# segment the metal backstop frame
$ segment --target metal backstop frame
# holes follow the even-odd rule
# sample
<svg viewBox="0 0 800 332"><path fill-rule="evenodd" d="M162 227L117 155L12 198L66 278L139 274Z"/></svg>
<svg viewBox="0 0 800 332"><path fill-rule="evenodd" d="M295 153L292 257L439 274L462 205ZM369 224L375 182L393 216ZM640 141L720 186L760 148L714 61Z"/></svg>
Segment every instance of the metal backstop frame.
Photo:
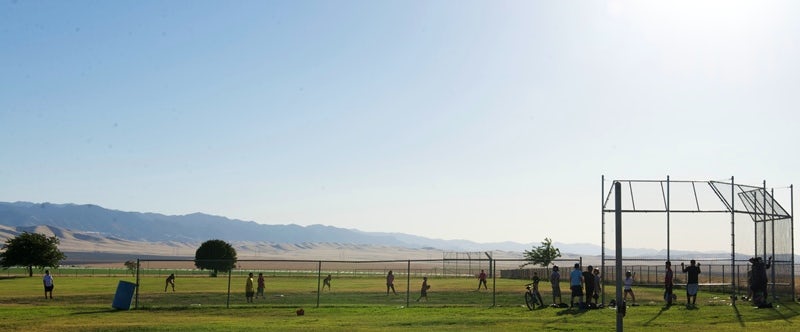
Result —
<svg viewBox="0 0 800 332"><path fill-rule="evenodd" d="M730 215L731 237L730 243L731 249L730 255L732 296L734 302L737 296L736 277L736 243L735 218L738 213L749 216L754 225L753 257L774 257L776 264L788 266L791 276L788 281L792 299L797 298L795 294L793 204L793 185L788 186L791 203L788 213L774 198L774 188L768 189L764 180L761 187L736 183L733 176L729 182L710 180L703 181L693 180L671 180L668 175L665 179L651 180L612 180L612 184L617 182L623 186L629 199L628 206L621 206L619 210L621 214L633 214L664 213L666 220L666 260L670 260L670 215L683 213L720 214ZM603 272L607 259L614 260L606 257L606 225L605 214L618 212L615 207L616 199L623 199L614 197L614 185L606 191L606 177L601 175L601 255ZM663 208L653 208L637 209L634 188L635 183L643 183L660 186ZM670 184L683 184L691 187L696 205L694 209L671 209ZM790 251L776 253L775 243L775 222L789 222L789 232ZM707 209L701 206L697 191L698 185L709 187L721 204L722 209ZM776 296L776 268L772 267L770 280L773 298ZM605 301L605 291L603 291L603 301Z"/></svg>

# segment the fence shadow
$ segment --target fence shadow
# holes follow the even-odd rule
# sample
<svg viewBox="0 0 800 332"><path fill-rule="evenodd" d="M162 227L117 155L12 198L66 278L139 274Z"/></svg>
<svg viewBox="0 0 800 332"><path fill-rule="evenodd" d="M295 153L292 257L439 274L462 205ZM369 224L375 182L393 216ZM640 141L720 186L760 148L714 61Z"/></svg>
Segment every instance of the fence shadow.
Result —
<svg viewBox="0 0 800 332"><path fill-rule="evenodd" d="M737 305L734 303L733 302L732 306L736 315L737 320L739 323L740 327L744 328L745 326L744 322L743 321L742 316L739 310Z"/></svg>

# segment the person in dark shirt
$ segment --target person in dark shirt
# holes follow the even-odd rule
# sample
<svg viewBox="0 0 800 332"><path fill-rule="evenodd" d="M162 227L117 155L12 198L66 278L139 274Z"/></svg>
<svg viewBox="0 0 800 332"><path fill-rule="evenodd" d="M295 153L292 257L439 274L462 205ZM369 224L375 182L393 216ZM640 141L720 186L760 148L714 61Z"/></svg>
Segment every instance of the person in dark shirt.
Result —
<svg viewBox="0 0 800 332"><path fill-rule="evenodd" d="M684 263L681 263L682 271L683 273L687 273L687 284L686 288L687 298L687 307L692 307L696 305L696 299L699 287L698 279L701 272L700 268L700 264L695 261L691 259L690 264L687 268Z"/></svg>
<svg viewBox="0 0 800 332"><path fill-rule="evenodd" d="M563 302L561 297L560 282L560 277L559 270L558 266L553 266L551 276L550 274L551 289L552 287L553 307ZM560 299L557 304L556 298Z"/></svg>
<svg viewBox="0 0 800 332"><path fill-rule="evenodd" d="M423 299L427 302L428 301L427 292L431 287L428 283L428 279L427 277L423 277L423 282L421 288L420 297L415 301L419 302L422 298Z"/></svg>
<svg viewBox="0 0 800 332"><path fill-rule="evenodd" d="M165 280L165 288L164 292L166 292L169 286L171 285L173 292L175 291L175 277L174 273L172 274L170 274Z"/></svg>
<svg viewBox="0 0 800 332"><path fill-rule="evenodd" d="M767 269L771 268L772 260L770 256L766 263L764 261L761 257L755 257L750 259L752 266L751 281L752 299L754 304L760 307L768 305L767 300L768 296L767 291L768 280L767 275Z"/></svg>
<svg viewBox="0 0 800 332"><path fill-rule="evenodd" d="M322 288L324 291L324 289L327 285L329 292L331 289L331 282L332 278L331 274L328 274L326 278L323 280L323 284Z"/></svg>
<svg viewBox="0 0 800 332"><path fill-rule="evenodd" d="M583 272L582 275L584 282L585 293L586 299L586 303L589 304L593 303L593 299L595 301L594 303L596 304L596 300L591 296L594 294L595 284L595 278L593 272L594 269L593 266L589 265L586 271Z"/></svg>
<svg viewBox="0 0 800 332"><path fill-rule="evenodd" d="M673 297L673 280L674 276L670 261L666 261L665 264L666 269L664 283L665 287L664 298L668 306L672 305Z"/></svg>

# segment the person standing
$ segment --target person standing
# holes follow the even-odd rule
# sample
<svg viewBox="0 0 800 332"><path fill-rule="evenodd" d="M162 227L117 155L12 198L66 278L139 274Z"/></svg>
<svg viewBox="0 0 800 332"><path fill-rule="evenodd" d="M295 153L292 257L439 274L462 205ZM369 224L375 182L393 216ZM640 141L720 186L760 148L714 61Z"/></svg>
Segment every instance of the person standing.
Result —
<svg viewBox="0 0 800 332"><path fill-rule="evenodd" d="M386 292L388 296L390 288L392 292L396 295L397 295L396 291L395 290L393 282L394 280L394 276L392 271L390 270L387 275L386 280L387 292Z"/></svg>
<svg viewBox="0 0 800 332"><path fill-rule="evenodd" d="M326 278L323 281L322 291L323 290L324 290L327 285L329 292L331 289L331 282L332 278L331 274L328 274Z"/></svg>
<svg viewBox="0 0 800 332"><path fill-rule="evenodd" d="M563 301L561 297L559 267L554 265L552 269L552 272L550 276L551 288L552 290L553 306L555 306L562 303ZM557 296L560 302L556 303L556 298Z"/></svg>
<svg viewBox="0 0 800 332"><path fill-rule="evenodd" d="M635 274L630 271L626 271L626 277L624 281L624 297L623 301L627 302L627 298L628 294L630 294L632 298L632 306L637 306L636 302L635 295L632 289L632 285L634 281L634 278Z"/></svg>
<svg viewBox="0 0 800 332"><path fill-rule="evenodd" d="M421 300L419 299L424 299L426 303L428 301L427 292L430 288L431 287L427 282L428 278L427 277L423 277L423 284L422 282L420 297L415 301L419 302Z"/></svg>
<svg viewBox="0 0 800 332"><path fill-rule="evenodd" d="M257 292L255 297L258 298L259 295L263 300L265 297L264 293L265 285L265 280L263 274L264 273L259 273L257 280Z"/></svg>
<svg viewBox="0 0 800 332"><path fill-rule="evenodd" d="M666 301L668 306L672 305L673 297L673 278L674 276L670 261L666 261L665 264L666 269L664 283L665 287L664 298Z"/></svg>
<svg viewBox="0 0 800 332"><path fill-rule="evenodd" d="M538 286L540 282L540 279L537 272L533 272L533 274L532 283L530 284L531 288L531 293L534 298L538 301L540 308L544 306L544 304L543 300L539 291L539 287Z"/></svg>
<svg viewBox="0 0 800 332"><path fill-rule="evenodd" d="M246 281L246 287L245 291L246 295L246 302L249 303L253 303L253 298L255 293L254 286L253 274L254 273L250 272Z"/></svg>
<svg viewBox="0 0 800 332"><path fill-rule="evenodd" d="M575 263L573 269L570 274L570 285L571 293L570 308L574 307L574 301L575 297L578 297L579 308L583 308L584 306L582 286L583 281L583 277L581 272L579 263Z"/></svg>
<svg viewBox="0 0 800 332"><path fill-rule="evenodd" d="M585 297L586 297L585 301L588 305L592 304L592 297L595 291L594 290L595 283L594 281L593 266L589 265L586 270L587 271L582 272L582 276L584 283L585 293Z"/></svg>
<svg viewBox="0 0 800 332"><path fill-rule="evenodd" d="M598 302L601 290L601 284L602 284L600 275L600 271L597 267L593 270L594 278L593 277L594 285L594 293L592 294L592 298L593 298L596 305Z"/></svg>
<svg viewBox="0 0 800 332"><path fill-rule="evenodd" d="M174 273L171 273L165 280L165 289L164 291L165 293L171 284L173 292L175 292L175 277Z"/></svg>
<svg viewBox="0 0 800 332"><path fill-rule="evenodd" d="M696 260L690 260L690 264L687 268L684 263L681 263L682 271L683 273L687 273L687 284L686 288L687 300L686 307L694 307L696 304L696 299L699 288L699 284L698 279L701 272L699 263L696 264Z"/></svg>
<svg viewBox="0 0 800 332"><path fill-rule="evenodd" d="M771 266L772 262L772 258L771 256L765 264L764 260L760 257L756 257L749 259L752 264L751 280L752 300L754 305L761 307L765 307L768 305L767 300L768 296L767 291L768 282L767 271Z"/></svg>
<svg viewBox="0 0 800 332"><path fill-rule="evenodd" d="M45 270L45 274L43 277L44 293L46 300L48 297L48 292L49 294L49 298L53 300L52 290L53 292L54 285L54 281L52 276L49 271L50 270Z"/></svg>
<svg viewBox="0 0 800 332"><path fill-rule="evenodd" d="M483 269L482 269L478 277L479 277L478 291L479 290L480 290L481 285L483 285L485 290L486 288L488 291L487 282L487 275Z"/></svg>

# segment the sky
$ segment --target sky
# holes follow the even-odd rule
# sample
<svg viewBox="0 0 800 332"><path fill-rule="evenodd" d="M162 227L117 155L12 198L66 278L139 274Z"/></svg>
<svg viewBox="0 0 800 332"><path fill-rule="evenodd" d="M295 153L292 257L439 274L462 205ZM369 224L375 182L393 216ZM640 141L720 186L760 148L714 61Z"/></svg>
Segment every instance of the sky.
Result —
<svg viewBox="0 0 800 332"><path fill-rule="evenodd" d="M268 224L327 225L368 231L408 233L432 238L539 243L546 237L562 243L601 243L601 198L613 179L726 180L786 189L798 180L797 125L800 121L800 3L789 1L303 1L0 1L0 201L94 204L117 210L181 215L199 212ZM721 222L697 222L671 235L673 248L730 250L729 217ZM630 246L662 248L656 225L640 223L623 235ZM720 234L700 239L685 234Z"/></svg>

